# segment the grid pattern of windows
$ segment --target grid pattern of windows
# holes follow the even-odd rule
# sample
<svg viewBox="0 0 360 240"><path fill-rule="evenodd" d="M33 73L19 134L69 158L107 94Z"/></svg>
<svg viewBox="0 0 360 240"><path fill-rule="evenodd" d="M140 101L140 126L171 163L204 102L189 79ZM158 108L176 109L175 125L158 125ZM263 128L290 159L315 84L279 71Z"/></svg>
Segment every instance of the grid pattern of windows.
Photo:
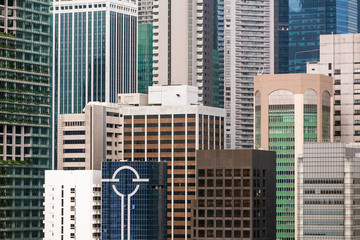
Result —
<svg viewBox="0 0 360 240"><path fill-rule="evenodd" d="M275 239L275 232L275 153L267 151L247 150L217 150L212 151L199 151L197 156L196 200L192 200L192 235L190 239Z"/></svg>
<svg viewBox="0 0 360 240"><path fill-rule="evenodd" d="M43 195L44 171L51 167L50 156L50 68L50 1L25 1L3 0L0 4L0 126L0 239L40 239L44 236L42 232L43 224Z"/></svg>
<svg viewBox="0 0 360 240"><path fill-rule="evenodd" d="M304 94L304 141L309 142L316 142L317 140L317 94L314 90L310 89L307 89Z"/></svg>
<svg viewBox="0 0 360 240"><path fill-rule="evenodd" d="M298 237L301 239L313 239L319 236L323 238L329 239L335 236L344 238L345 232L352 239L358 239L360 235L358 231L347 231L347 229L353 229L359 214L358 210L351 210L358 208L360 203L360 197L356 194L359 190L360 164L360 159L356 156L360 151L359 145L347 145L340 143L320 143L306 144L305 142L303 157L298 160L298 169L300 169L298 177L298 206L297 206L299 225ZM351 202L351 206L346 204L346 201ZM347 214L350 210L351 214Z"/></svg>
<svg viewBox="0 0 360 240"><path fill-rule="evenodd" d="M323 141L329 141L330 139L330 116L331 107L330 94L329 92L325 91L322 95L322 135Z"/></svg>
<svg viewBox="0 0 360 240"><path fill-rule="evenodd" d="M288 238L294 236L294 217L295 211L294 186L294 172L295 142L294 129L295 131L294 112L294 97L291 92L283 90L278 90L271 94L269 98L269 149L276 151L277 157L276 161L277 163L277 192L277 198L276 202L277 206L277 237Z"/></svg>
<svg viewBox="0 0 360 240"><path fill-rule="evenodd" d="M195 151L198 149L222 149L224 146L224 117L213 116L202 114L171 114L128 115L124 112L124 160L145 161L164 161L168 163L168 195L167 208L169 216L167 223L168 237L174 232L174 238L184 239L186 235L190 238L190 232L189 219L186 215L190 207L190 202L195 196Z"/></svg>

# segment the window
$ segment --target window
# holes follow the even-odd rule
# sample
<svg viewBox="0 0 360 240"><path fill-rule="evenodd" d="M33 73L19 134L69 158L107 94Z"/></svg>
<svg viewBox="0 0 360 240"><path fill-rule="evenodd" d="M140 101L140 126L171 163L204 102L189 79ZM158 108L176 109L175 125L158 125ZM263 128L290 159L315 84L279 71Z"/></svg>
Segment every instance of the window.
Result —
<svg viewBox="0 0 360 240"><path fill-rule="evenodd" d="M64 135L85 135L85 131L64 131Z"/></svg>
<svg viewBox="0 0 360 240"><path fill-rule="evenodd" d="M360 94L360 89L355 89L354 92L354 94ZM336 92L336 91L335 90L335 92Z"/></svg>

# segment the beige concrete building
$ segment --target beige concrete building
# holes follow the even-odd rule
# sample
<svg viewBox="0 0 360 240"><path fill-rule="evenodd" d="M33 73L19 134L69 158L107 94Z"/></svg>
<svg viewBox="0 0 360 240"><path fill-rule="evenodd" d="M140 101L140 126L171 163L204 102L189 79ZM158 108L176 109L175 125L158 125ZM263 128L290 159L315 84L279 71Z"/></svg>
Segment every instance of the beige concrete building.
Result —
<svg viewBox="0 0 360 240"><path fill-rule="evenodd" d="M121 109L118 105L93 102L86 105L82 114L67 114L59 115L58 122L58 170L101 170L101 161L118 161L122 159L122 121Z"/></svg>
<svg viewBox="0 0 360 240"><path fill-rule="evenodd" d="M254 112L255 119L254 123L255 127L254 141L257 148L262 148L268 150L276 151L277 155L277 227L277 238L282 238L287 235L290 238L295 238L296 234L295 228L297 219L296 204L296 160L303 151L304 142L309 142L330 141L333 137L333 103L332 91L333 92L332 78L327 76L316 74L279 74L277 75L264 75L256 76L254 80L255 105Z"/></svg>
<svg viewBox="0 0 360 240"><path fill-rule="evenodd" d="M209 105L213 105L213 86L213 74L212 69L213 65L213 50L212 46L213 42L212 31L213 24L212 20L212 11L213 3L208 0L199 0L187 1L171 0L167 1L159 0L153 0L153 81L154 85L189 85L198 87L198 100L200 104Z"/></svg>
<svg viewBox="0 0 360 240"><path fill-rule="evenodd" d="M320 61L317 63L307 63L307 73L316 73L333 76L334 80L334 140L338 142L348 143L355 142L360 142L360 34L341 34L337 35L324 35L320 36Z"/></svg>

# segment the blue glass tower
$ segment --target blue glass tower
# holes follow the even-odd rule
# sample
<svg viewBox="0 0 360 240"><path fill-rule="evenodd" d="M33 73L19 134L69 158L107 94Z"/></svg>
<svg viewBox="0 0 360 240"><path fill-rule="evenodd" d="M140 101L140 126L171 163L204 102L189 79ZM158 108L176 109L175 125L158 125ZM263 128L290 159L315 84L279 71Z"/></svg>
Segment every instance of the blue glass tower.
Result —
<svg viewBox="0 0 360 240"><path fill-rule="evenodd" d="M127 1L119 1L101 4L95 1L87 1L86 5L72 1L67 5L54 3L53 50L54 57L53 61L54 107L55 112L59 114L76 113L81 113L87 102L93 101L106 102L116 102L118 93L131 93L137 91L136 83L137 69L137 6L135 2L131 4Z"/></svg>
<svg viewBox="0 0 360 240"><path fill-rule="evenodd" d="M278 0L278 69L278 73L288 73L289 69L288 62L289 64L289 0Z"/></svg>
<svg viewBox="0 0 360 240"><path fill-rule="evenodd" d="M167 238L166 216L167 210L166 200L167 198L167 162L102 162L102 240L123 239L135 239L162 240Z"/></svg>
<svg viewBox="0 0 360 240"><path fill-rule="evenodd" d="M331 34L356 33L358 30L358 0L289 0L289 73L306 73L306 63L319 60L319 36L322 34Z"/></svg>

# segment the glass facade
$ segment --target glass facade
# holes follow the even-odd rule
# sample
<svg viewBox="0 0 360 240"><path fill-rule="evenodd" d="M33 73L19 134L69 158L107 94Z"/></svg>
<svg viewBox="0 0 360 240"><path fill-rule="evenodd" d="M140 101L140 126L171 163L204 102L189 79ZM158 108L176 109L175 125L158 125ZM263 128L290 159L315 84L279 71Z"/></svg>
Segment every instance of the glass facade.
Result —
<svg viewBox="0 0 360 240"><path fill-rule="evenodd" d="M153 85L153 41L153 24L139 24L138 27L138 93L142 93L147 94L148 92L148 87Z"/></svg>
<svg viewBox="0 0 360 240"><path fill-rule="evenodd" d="M323 141L330 141L330 125L331 121L330 117L331 113L331 97L329 92L325 90L322 96L322 135Z"/></svg>
<svg viewBox="0 0 360 240"><path fill-rule="evenodd" d="M55 104L54 109L56 114L81 113L87 102L93 101L106 102L117 102L117 93L132 93L137 91L136 81L137 71L137 17L111 9L109 19L110 26L107 26L107 22L106 9L112 7L116 9L121 7L120 6L101 4L93 4L90 2L86 5L75 5L70 7L58 6L54 6L54 50L55 52L53 65L54 69L54 92ZM106 32L109 28L109 36L107 37ZM109 68L105 68L108 63Z"/></svg>
<svg viewBox="0 0 360 240"><path fill-rule="evenodd" d="M213 107L224 107L224 21L224 0L213 0Z"/></svg>
<svg viewBox="0 0 360 240"><path fill-rule="evenodd" d="M304 141L307 142L316 142L317 140L317 94L314 90L310 89L307 89L304 94L304 124Z"/></svg>
<svg viewBox="0 0 360 240"><path fill-rule="evenodd" d="M358 31L358 0L289 0L289 73L306 73L306 62L319 61L319 40L321 34L331 34L354 33Z"/></svg>
<svg viewBox="0 0 360 240"><path fill-rule="evenodd" d="M280 74L284 73L288 73L289 68L288 63L289 65L289 10L289 0L278 0L278 73Z"/></svg>
<svg viewBox="0 0 360 240"><path fill-rule="evenodd" d="M41 239L43 226L43 195L44 171L51 168L50 148L51 144L50 135L50 14L50 1L21 1L5 0L0 2L0 146L0 239Z"/></svg>
<svg viewBox="0 0 360 240"><path fill-rule="evenodd" d="M166 216L167 212L166 202L167 194L167 166L166 162L102 162L102 240L119 239L154 239L158 240L167 238Z"/></svg>
<svg viewBox="0 0 360 240"><path fill-rule="evenodd" d="M294 117L295 111L294 107L295 105L294 94L286 90L277 90L269 95L269 150L276 151L277 156L276 163L277 164L276 169L277 172L276 177L276 185L277 191L276 195L277 213L276 221L277 229L277 239L290 239L294 238L295 230L295 203L294 192L295 188L294 179L294 173L295 169L294 165L295 157L295 124Z"/></svg>

